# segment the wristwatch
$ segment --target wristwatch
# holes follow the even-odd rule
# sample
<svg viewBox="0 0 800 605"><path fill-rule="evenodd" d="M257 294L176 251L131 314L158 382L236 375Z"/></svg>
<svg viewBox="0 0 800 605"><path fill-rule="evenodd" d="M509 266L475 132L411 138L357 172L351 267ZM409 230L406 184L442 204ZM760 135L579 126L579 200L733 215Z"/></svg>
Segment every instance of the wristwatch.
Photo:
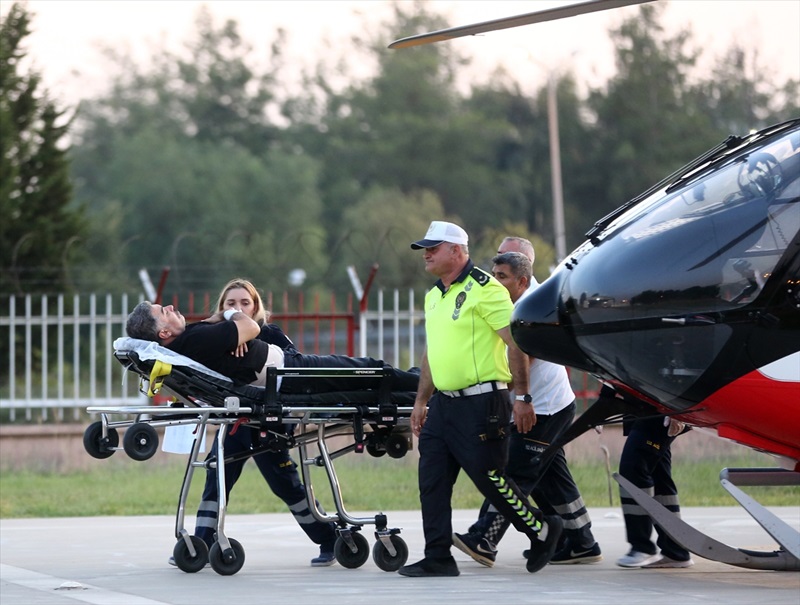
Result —
<svg viewBox="0 0 800 605"><path fill-rule="evenodd" d="M527 394L521 395L516 395L514 400L521 401L528 404L532 403L532 397L531 395L526 393Z"/></svg>

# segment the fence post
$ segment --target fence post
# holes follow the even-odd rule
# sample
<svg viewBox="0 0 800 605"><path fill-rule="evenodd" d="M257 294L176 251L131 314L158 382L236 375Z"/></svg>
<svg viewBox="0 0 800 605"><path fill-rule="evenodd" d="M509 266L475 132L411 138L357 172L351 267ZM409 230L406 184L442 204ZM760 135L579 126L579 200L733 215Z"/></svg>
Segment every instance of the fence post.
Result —
<svg viewBox="0 0 800 605"><path fill-rule="evenodd" d="M48 300L46 295L41 295L41 349L41 394L42 400L47 400L47 387L48 357L48 340L47 335L48 331L47 322L48 310L47 308ZM43 407L41 412L42 420L47 420L48 416L48 411L47 407Z"/></svg>

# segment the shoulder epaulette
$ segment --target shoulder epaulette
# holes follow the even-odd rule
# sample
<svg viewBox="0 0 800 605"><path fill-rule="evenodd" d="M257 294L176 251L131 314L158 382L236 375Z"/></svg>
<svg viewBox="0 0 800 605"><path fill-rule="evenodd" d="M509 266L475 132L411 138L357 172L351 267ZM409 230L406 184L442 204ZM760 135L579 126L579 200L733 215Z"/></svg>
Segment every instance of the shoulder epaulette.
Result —
<svg viewBox="0 0 800 605"><path fill-rule="evenodd" d="M481 286L483 286L489 282L491 276L487 272L476 266L470 271L470 276Z"/></svg>

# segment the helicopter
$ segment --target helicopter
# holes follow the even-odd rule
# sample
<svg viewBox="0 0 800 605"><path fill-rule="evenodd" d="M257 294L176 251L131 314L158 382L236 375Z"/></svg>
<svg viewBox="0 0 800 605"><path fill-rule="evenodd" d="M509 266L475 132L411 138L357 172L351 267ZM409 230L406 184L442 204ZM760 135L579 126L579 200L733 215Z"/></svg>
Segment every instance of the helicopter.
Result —
<svg viewBox="0 0 800 605"><path fill-rule="evenodd" d="M799 118L738 136L733 135L595 223L580 246L567 256L544 282L515 308L511 323L512 337L528 355L591 373L616 392L616 396L600 396L538 460L543 465L552 453L587 430L632 416L666 414L696 428L774 456L776 468L722 469L719 482L780 545L777 551L763 552L730 547L696 530L617 473L613 477L673 539L698 556L744 568L800 571L800 533L749 496L739 486L800 485L800 122ZM401 48L635 4L643 0L597 0L589 2L407 37L392 43L389 48Z"/></svg>

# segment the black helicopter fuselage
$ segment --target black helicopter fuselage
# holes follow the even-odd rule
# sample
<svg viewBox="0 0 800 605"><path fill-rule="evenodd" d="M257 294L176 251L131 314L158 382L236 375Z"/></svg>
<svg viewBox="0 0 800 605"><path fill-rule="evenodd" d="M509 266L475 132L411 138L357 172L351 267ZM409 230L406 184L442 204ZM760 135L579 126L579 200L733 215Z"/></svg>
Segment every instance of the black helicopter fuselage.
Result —
<svg viewBox="0 0 800 605"><path fill-rule="evenodd" d="M741 138L733 137L595 225L587 240L559 265L553 275L515 309L511 328L515 341L530 355L590 372L695 425L715 428L720 435L778 455L797 465L800 460L800 120L790 121Z"/></svg>

